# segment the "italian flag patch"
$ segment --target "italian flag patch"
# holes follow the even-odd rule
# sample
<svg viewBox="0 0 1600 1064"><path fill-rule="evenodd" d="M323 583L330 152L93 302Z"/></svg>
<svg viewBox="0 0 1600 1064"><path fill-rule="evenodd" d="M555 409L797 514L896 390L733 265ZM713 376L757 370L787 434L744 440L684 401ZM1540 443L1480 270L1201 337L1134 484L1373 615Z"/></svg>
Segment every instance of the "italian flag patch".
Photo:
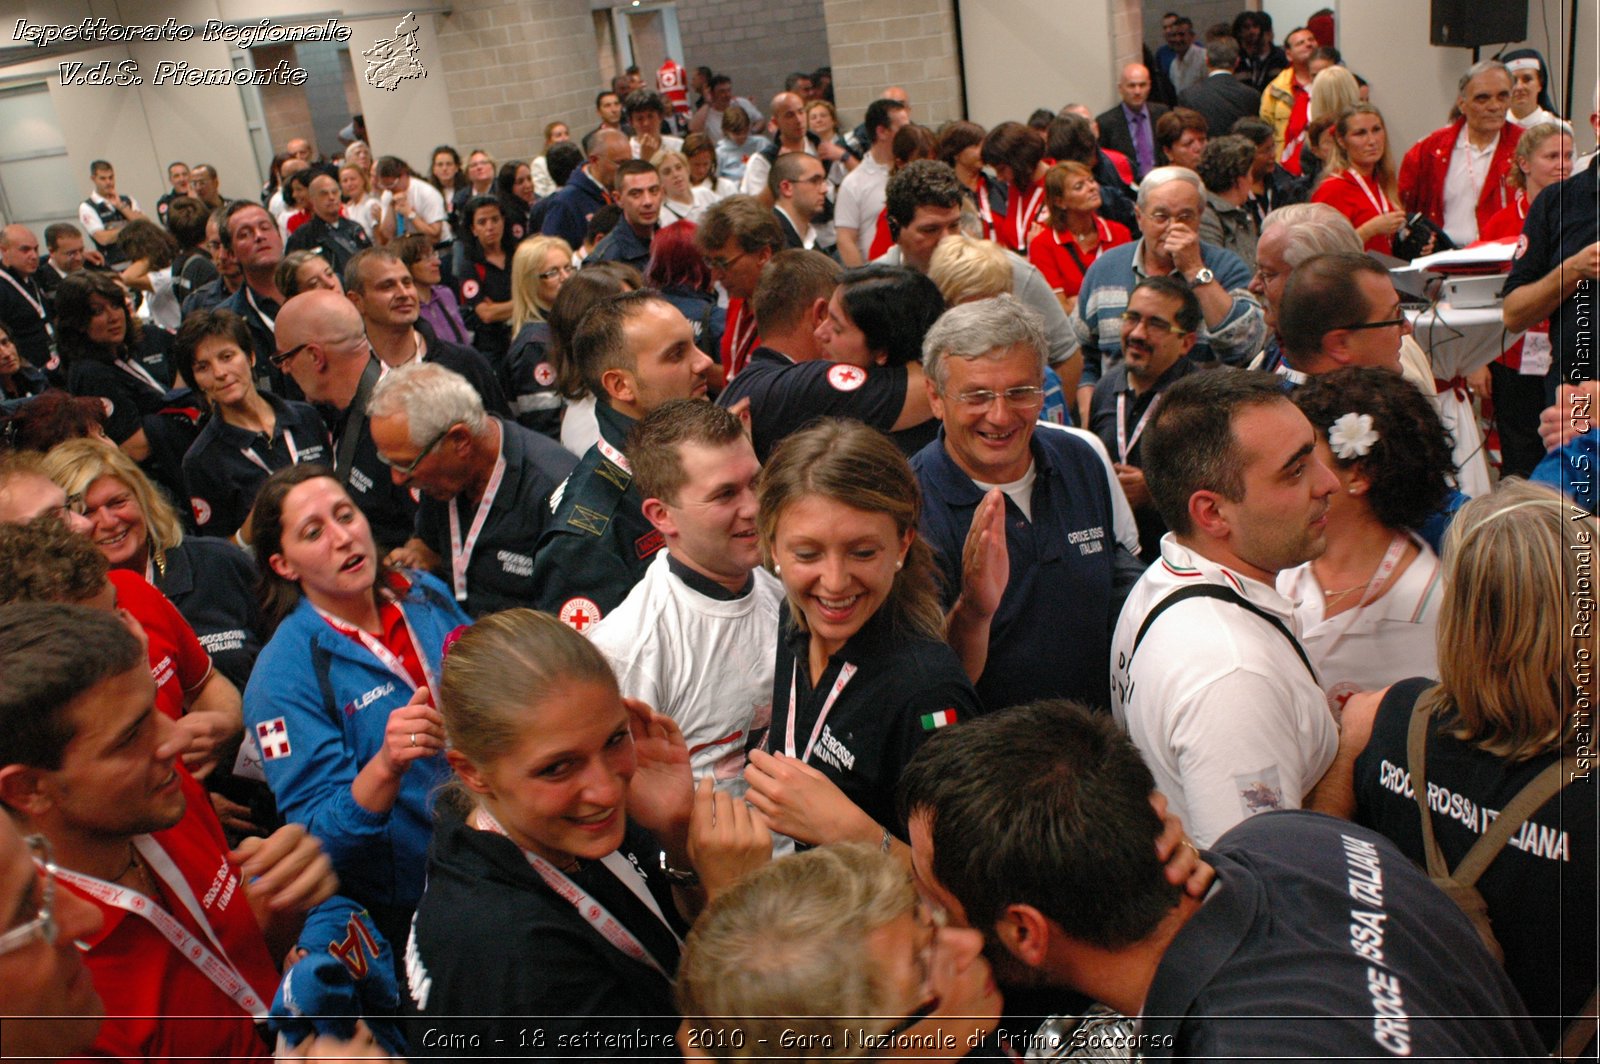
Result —
<svg viewBox="0 0 1600 1064"><path fill-rule="evenodd" d="M922 728L926 731L932 731L956 723L957 717L954 708L948 708L931 714L923 715L920 719Z"/></svg>

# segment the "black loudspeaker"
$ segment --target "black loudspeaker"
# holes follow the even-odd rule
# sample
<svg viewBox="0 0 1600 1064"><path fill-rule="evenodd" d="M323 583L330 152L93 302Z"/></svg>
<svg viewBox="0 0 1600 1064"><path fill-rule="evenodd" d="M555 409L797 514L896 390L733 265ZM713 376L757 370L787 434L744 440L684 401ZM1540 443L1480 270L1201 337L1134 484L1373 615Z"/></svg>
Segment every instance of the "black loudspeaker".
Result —
<svg viewBox="0 0 1600 1064"><path fill-rule="evenodd" d="M1527 36L1528 0L1432 0L1430 41L1432 45L1471 48L1525 40Z"/></svg>

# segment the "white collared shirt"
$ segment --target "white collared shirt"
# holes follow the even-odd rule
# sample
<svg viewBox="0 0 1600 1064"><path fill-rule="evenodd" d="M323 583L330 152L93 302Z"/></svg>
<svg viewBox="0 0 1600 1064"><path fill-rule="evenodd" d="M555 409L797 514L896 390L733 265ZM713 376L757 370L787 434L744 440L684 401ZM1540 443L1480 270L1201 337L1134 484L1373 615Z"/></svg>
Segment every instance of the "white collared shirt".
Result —
<svg viewBox="0 0 1600 1064"><path fill-rule="evenodd" d="M1484 149L1474 148L1470 143L1468 126L1463 124L1451 155L1444 187L1444 230L1459 247L1464 247L1478 239L1477 205L1492 164L1499 136Z"/></svg>

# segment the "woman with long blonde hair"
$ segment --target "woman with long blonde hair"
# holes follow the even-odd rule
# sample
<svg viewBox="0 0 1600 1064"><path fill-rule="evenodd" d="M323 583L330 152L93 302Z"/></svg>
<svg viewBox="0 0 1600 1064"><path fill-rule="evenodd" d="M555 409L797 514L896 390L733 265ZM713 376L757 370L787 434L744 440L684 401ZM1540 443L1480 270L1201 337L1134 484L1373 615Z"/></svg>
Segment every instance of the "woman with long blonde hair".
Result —
<svg viewBox="0 0 1600 1064"><path fill-rule="evenodd" d="M541 235L527 238L516 248L511 265L512 309L511 326L514 334L507 355L498 365L500 383L520 424L558 440L564 404L548 354L551 335L547 317L563 285L575 272L571 247L560 237Z"/></svg>
<svg viewBox="0 0 1600 1064"><path fill-rule="evenodd" d="M1350 221L1367 251L1388 254L1393 253L1392 238L1405 224L1406 215L1398 192L1397 175L1387 139L1386 123L1377 108L1369 104L1360 103L1341 112L1334 126L1334 149L1323 178L1312 194L1311 201L1331 205Z"/></svg>

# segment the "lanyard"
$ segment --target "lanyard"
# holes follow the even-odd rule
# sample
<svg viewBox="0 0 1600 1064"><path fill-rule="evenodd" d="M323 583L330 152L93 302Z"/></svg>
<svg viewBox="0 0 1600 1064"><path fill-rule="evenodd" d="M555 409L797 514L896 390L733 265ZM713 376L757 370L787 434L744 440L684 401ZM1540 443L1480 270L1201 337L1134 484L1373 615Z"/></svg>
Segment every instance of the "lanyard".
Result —
<svg viewBox="0 0 1600 1064"><path fill-rule="evenodd" d="M119 369L148 386L155 391L164 395L167 391L150 373L137 363L126 359L116 359L114 365Z"/></svg>
<svg viewBox="0 0 1600 1064"><path fill-rule="evenodd" d="M1011 191L1017 194L1016 202L1017 210L1012 222L1016 240L1015 249L1026 253L1028 235L1042 206L1045 190L1043 182L1036 182L1024 205L1020 194L1013 185Z"/></svg>
<svg viewBox="0 0 1600 1064"><path fill-rule="evenodd" d="M458 508L454 499L448 504L453 588L456 600L464 603L467 599L467 571L471 556L491 508L506 469L502 439L492 473L479 504L466 538L463 542Z"/></svg>
<svg viewBox="0 0 1600 1064"><path fill-rule="evenodd" d="M1152 397L1151 402L1133 430L1131 438L1127 437L1125 403L1127 392L1119 392L1117 396L1117 417L1116 421L1117 441L1120 464L1127 464L1132 449L1137 443L1147 424L1153 415L1160 401L1160 395Z"/></svg>
<svg viewBox="0 0 1600 1064"><path fill-rule="evenodd" d="M354 636L373 656L406 685L407 689L414 693L416 686L403 662L378 639L363 629L349 624L335 617L313 604L313 608L331 627L344 634ZM400 610L407 632L431 691L438 692L439 686L434 671L429 666L427 657L402 604L395 602L396 607Z"/></svg>
<svg viewBox="0 0 1600 1064"><path fill-rule="evenodd" d="M990 205L987 190L987 184L980 175L977 185L977 193L978 211L986 236L992 235L994 230L992 209Z"/></svg>
<svg viewBox="0 0 1600 1064"><path fill-rule="evenodd" d="M627 956L649 966L670 981L672 977L634 935L602 905L551 863L538 855L519 846L527 862L554 892L573 907L586 922L612 946ZM667 920L660 907L628 860L617 851L613 851L600 862L661 921L681 950L682 942ZM487 810L480 806L476 812L479 828L510 838L509 834Z"/></svg>
<svg viewBox="0 0 1600 1064"><path fill-rule="evenodd" d="M211 950L162 907L137 891L65 869L58 869L57 876L102 903L144 918L187 960L246 1013L256 1020L264 1020L267 1014L265 1005L245 978L227 958L225 950L185 880L167 854L146 834L135 838L134 845L152 872L192 916L216 951Z"/></svg>
<svg viewBox="0 0 1600 1064"><path fill-rule="evenodd" d="M251 447L241 448L241 453L250 461L270 475L274 471ZM282 435L291 458L291 465L299 463L299 454L290 431L285 429Z"/></svg>
<svg viewBox="0 0 1600 1064"><path fill-rule="evenodd" d="M803 753L799 757L803 763L809 763L809 758L818 740L825 722L839 696L858 669L853 663L845 663L827 697L816 720ZM790 700L785 739L785 754L792 758L796 757L795 732L795 722L797 711L796 680L798 663L792 665L790 692Z"/></svg>
<svg viewBox="0 0 1600 1064"><path fill-rule="evenodd" d="M264 313L255 300L247 282L244 286L246 300L252 309L270 333L275 334L275 320Z"/></svg>
<svg viewBox="0 0 1600 1064"><path fill-rule="evenodd" d="M41 320L47 319L47 314L42 302L34 297L23 284L18 281L7 269L0 269L0 275L17 290L34 310Z"/></svg>
<svg viewBox="0 0 1600 1064"><path fill-rule="evenodd" d="M1345 636L1362 610L1378 598L1380 590L1394 572L1404 554L1408 539L1404 533L1396 533L1356 606L1350 611L1345 623L1323 651L1324 660Z"/></svg>
<svg viewBox="0 0 1600 1064"><path fill-rule="evenodd" d="M1393 207L1382 188L1378 188L1376 196L1360 173L1353 169L1345 171L1363 192L1379 215L1392 212Z"/></svg>
<svg viewBox="0 0 1600 1064"><path fill-rule="evenodd" d="M632 472L631 466L625 455L610 444L601 436L597 441L596 445L604 457L631 476Z"/></svg>

